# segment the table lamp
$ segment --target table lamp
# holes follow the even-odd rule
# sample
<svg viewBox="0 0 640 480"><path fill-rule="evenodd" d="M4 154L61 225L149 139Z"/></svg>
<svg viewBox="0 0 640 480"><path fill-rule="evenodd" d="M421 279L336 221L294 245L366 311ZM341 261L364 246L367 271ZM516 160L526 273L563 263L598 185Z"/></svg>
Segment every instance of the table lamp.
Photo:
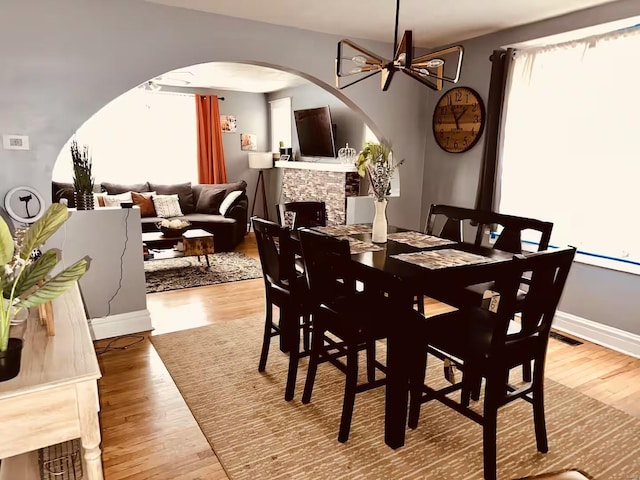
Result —
<svg viewBox="0 0 640 480"><path fill-rule="evenodd" d="M263 218L269 220L265 185L263 173L264 170L273 168L273 154L270 152L249 152L248 154L249 168L254 169L258 169L259 173L255 191L250 217L253 216L259 188L261 187L263 207Z"/></svg>

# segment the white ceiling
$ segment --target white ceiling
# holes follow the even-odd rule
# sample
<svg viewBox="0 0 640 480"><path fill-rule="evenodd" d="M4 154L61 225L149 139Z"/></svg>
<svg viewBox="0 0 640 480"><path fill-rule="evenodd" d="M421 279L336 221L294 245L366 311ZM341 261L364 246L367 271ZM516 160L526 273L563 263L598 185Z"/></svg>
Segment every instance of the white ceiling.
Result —
<svg viewBox="0 0 640 480"><path fill-rule="evenodd" d="M153 82L163 85L167 85L210 88L215 89L260 93L272 92L309 83L308 81L296 75L270 68L253 65L236 63L216 62L189 66L172 71L155 78Z"/></svg>
<svg viewBox="0 0 640 480"><path fill-rule="evenodd" d="M613 0L402 0L400 4L399 31L412 29L415 44L425 48L434 47L557 16L601 4L608 3ZM396 2L392 0L226 0L145 0L155 3L259 21L355 38L369 39L392 43Z"/></svg>
<svg viewBox="0 0 640 480"><path fill-rule="evenodd" d="M438 46L553 17L613 1L608 0L401 0L399 17L399 36L406 29L412 29L415 44L425 48ZM360 38L392 43L393 37L396 1L392 0L216 0L144 0L154 3L208 12L343 36L351 39ZM156 83L183 86L187 83L191 86L252 92L269 92L308 83L305 79L281 71L259 66L230 63L209 63L179 69L162 75Z"/></svg>

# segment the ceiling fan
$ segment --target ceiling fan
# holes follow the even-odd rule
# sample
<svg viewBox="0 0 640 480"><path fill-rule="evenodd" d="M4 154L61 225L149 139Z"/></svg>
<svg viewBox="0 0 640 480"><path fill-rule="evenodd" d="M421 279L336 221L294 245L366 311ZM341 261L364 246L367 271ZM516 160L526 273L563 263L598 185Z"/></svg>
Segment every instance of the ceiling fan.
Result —
<svg viewBox="0 0 640 480"><path fill-rule="evenodd" d="M387 91L395 72L400 71L404 73L435 90L442 90L444 80L455 84L459 79L462 63L463 47L459 45L450 47L414 58L413 52L412 30L406 30L398 45L398 28L400 0L396 1L394 48L394 55L392 60L386 59L366 49L347 39L341 40L338 44L336 63L336 88L344 89L381 72L381 91ZM445 75L445 59L449 55L455 63L455 70L454 75L450 76ZM356 80L346 84L341 84L341 78L349 76L359 76ZM346 55L347 50L354 55Z"/></svg>

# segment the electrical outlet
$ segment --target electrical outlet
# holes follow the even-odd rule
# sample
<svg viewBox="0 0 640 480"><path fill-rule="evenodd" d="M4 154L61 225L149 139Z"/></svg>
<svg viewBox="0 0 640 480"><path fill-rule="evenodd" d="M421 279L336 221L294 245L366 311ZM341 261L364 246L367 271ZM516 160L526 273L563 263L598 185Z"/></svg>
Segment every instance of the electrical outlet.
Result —
<svg viewBox="0 0 640 480"><path fill-rule="evenodd" d="M29 136L25 135L3 134L3 148L9 150L29 150Z"/></svg>

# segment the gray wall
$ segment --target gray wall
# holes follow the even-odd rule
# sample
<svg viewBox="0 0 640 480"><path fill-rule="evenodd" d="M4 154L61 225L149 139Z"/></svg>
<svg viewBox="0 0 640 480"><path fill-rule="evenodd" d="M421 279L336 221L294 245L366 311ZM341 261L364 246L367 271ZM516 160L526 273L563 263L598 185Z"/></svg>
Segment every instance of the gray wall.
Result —
<svg viewBox="0 0 640 480"><path fill-rule="evenodd" d="M569 278L559 310L640 335L640 305L637 296L640 291L640 276L583 264L575 263ZM486 104L488 94L491 68L489 56L493 50L507 45L629 17L640 15L640 1L627 0L607 4L549 20L511 29L463 42L465 53L460 85L470 86L479 92ZM424 224L430 203L448 203L468 207L474 206L485 135L474 148L463 154L448 154L438 147L429 128L426 138L425 166L423 179L422 212L421 217ZM443 92L429 92L427 115L431 117L435 104Z"/></svg>
<svg viewBox="0 0 640 480"><path fill-rule="evenodd" d="M5 174L0 180L0 198L13 186L23 184L33 186L42 192L48 192L52 165L62 145L81 124L107 102L140 83L170 70L194 64L213 61L239 61L279 67L312 80L332 91L334 59L338 37L137 1L113 0L106 2L98 0L32 0L23 2L3 2L2 18L12 18L0 30L0 44L11 47L0 50L0 133L28 134L33 148L27 152L0 150L0 158ZM408 159L401 172L403 199L390 202L388 213L390 221L403 227L419 227L423 172L426 89L407 77L399 76L386 94L379 93L379 81L372 79L336 94L346 103L369 118L367 122L377 134L387 137L395 144L398 157ZM391 50L391 46L362 42L369 48L382 52Z"/></svg>

